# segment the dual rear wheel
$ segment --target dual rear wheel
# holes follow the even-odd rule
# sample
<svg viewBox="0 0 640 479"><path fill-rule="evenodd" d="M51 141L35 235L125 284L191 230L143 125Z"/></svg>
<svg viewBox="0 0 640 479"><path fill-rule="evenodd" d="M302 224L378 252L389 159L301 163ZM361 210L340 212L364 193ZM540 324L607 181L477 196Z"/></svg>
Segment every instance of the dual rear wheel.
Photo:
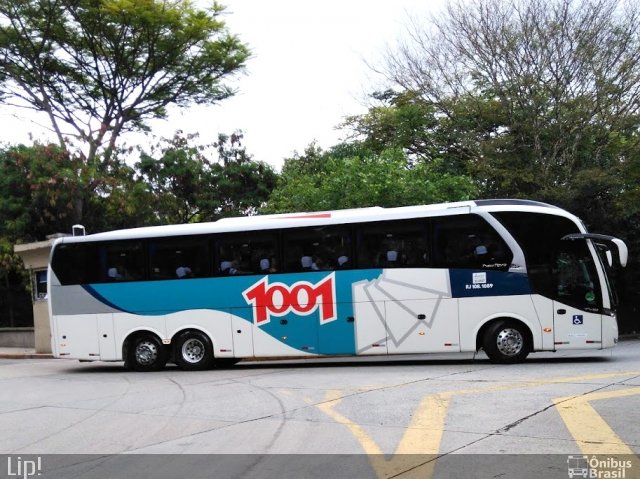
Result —
<svg viewBox="0 0 640 479"><path fill-rule="evenodd" d="M125 366L141 372L162 370L169 359L170 353L169 347L164 345L155 334L148 332L138 334L129 341L125 354ZM192 330L181 333L173 342L173 359L180 368L186 370L202 370L207 369L213 365L214 356L212 343L207 336L201 332Z"/></svg>
<svg viewBox="0 0 640 479"><path fill-rule="evenodd" d="M134 370L142 372L157 371L161 370L167 362L169 355L167 349L156 335L149 333L139 333L128 342L125 354L125 367L129 367Z"/></svg>
<svg viewBox="0 0 640 479"><path fill-rule="evenodd" d="M186 331L178 336L175 340L173 349L175 362L181 369L188 370L202 370L210 368L213 364L214 357L212 344L208 337L204 334L198 331Z"/></svg>

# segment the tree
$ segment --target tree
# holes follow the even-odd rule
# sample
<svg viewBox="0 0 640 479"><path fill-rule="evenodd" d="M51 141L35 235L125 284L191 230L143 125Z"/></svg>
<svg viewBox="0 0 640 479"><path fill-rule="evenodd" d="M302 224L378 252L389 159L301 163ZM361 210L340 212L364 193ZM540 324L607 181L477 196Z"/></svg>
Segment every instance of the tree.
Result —
<svg viewBox="0 0 640 479"><path fill-rule="evenodd" d="M372 151L379 153L386 149L399 148L406 152L408 161L414 164L427 163L433 171L439 170L444 174L481 176L471 166L479 157L488 140L499 137L498 132L503 123L497 102L489 98L465 97L446 99L447 109L452 113L446 116L432 103L425 99L418 92L408 91L396 92L392 90L381 92L375 92L371 96L375 102L365 114L349 116L341 126L349 132L348 136ZM468 102L472 102L476 111L474 115L469 115Z"/></svg>
<svg viewBox="0 0 640 479"><path fill-rule="evenodd" d="M19 145L0 151L0 234L14 241L42 241L46 235L59 232L70 232L74 221L75 204L79 191L98 188L98 184L86 185L94 175L88 172L86 164L78 157L72 155L55 145L44 145L36 144L32 146ZM87 196L80 199L86 205L90 200Z"/></svg>
<svg viewBox="0 0 640 479"><path fill-rule="evenodd" d="M480 195L486 197L523 197L550 202L566 208L580 216L591 230L619 235L632 247L640 243L638 196L638 133L640 126L640 3L620 0L481 0L474 2L454 0L437 16L422 24L414 22L408 26L408 41L387 52L382 70L387 76L396 95L424 103L429 118L436 118L438 125L423 132L429 145L447 138L454 151L443 150L442 160L457 166L462 157L465 171L480 187ZM637 313L640 296L631 286L640 279L640 265L632 259L620 283L627 284L622 290L628 305L622 308L621 329L633 330L631 318Z"/></svg>
<svg viewBox="0 0 640 479"><path fill-rule="evenodd" d="M371 96L375 103L364 114L347 116L341 127L351 132L350 137L359 141L367 148L375 152L380 152L389 148L401 148L417 160L429 161L438 156L440 152L435 137L434 130L439 122L436 116L436 109L422 100L419 95L411 91L406 91L398 93L390 89L382 92L374 92Z"/></svg>
<svg viewBox="0 0 640 479"><path fill-rule="evenodd" d="M101 150L107 161L114 150L117 138L125 131L145 129L148 119L165 117L170 105L183 106L194 103L213 103L228 97L233 91L224 81L242 69L249 54L247 47L227 31L220 16L224 9L215 2L209 9L198 9L189 1L150 0L0 0L0 100L8 105L33 109L46 114L62 149L70 149L69 135L85 145L86 163L93 164Z"/></svg>
<svg viewBox="0 0 640 479"><path fill-rule="evenodd" d="M210 145L195 146L196 135L185 135L180 131L171 139L162 141L149 153L143 152L136 166L138 183L146 185L153 205L152 221L160 224L213 221L222 217L254 214L265 202L275 186L276 174L269 165L253 161L241 143L243 135L239 132L229 135L219 134L218 141Z"/></svg>
<svg viewBox="0 0 640 479"><path fill-rule="evenodd" d="M5 318L7 326L30 326L31 310L29 279L18 256L13 253L13 246L17 243L44 240L46 236L55 233L70 233L75 220L75 210L79 200L87 212L85 225L89 233L112 228L109 220L117 217L118 221L131 225L132 217L126 218L126 209L111 204L119 196L113 193L119 185L126 184L128 171L124 165L112 160L110 167L99 176L79 157L63 150L58 145L36 145L31 146L17 145L0 150L0 325ZM117 216L106 213L118 209Z"/></svg>
<svg viewBox="0 0 640 479"><path fill-rule="evenodd" d="M459 2L450 3L441 16L433 18L428 25L410 24L410 40L387 54L383 71L400 90L417 94L440 115L457 124L460 118L487 119L487 108L496 120L493 130L481 129L476 137L467 136L471 167L484 183L488 194L513 195L533 194L558 187L568 188L575 173L586 168L618 168L622 156L611 156L610 142L619 142L620 131L629 131L629 122L639 127L640 105L640 39L638 35L640 12L636 3L622 3L617 0L558 0L551 2L540 0L481 0L473 3ZM519 177L524 170L533 182L525 186Z"/></svg>
<svg viewBox="0 0 640 479"><path fill-rule="evenodd" d="M373 206L390 207L469 199L476 195L476 187L468 177L439 172L437 163L413 165L401 149L386 149L380 152L373 152L357 143L338 145L325 153L314 145L309 146L303 155L286 160L278 185L270 197L264 212L314 211Z"/></svg>

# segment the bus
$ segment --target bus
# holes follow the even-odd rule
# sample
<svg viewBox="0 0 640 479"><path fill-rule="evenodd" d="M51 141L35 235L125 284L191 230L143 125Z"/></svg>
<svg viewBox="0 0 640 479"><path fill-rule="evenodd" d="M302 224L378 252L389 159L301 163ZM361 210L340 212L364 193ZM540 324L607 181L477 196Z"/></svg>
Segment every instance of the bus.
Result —
<svg viewBox="0 0 640 479"><path fill-rule="evenodd" d="M628 252L624 242L611 236L588 233L580 219L558 207L529 200L479 200L443 204L389 208L376 207L324 212L283 214L221 219L215 222L139 228L60 238L53 244L48 273L53 356L86 361L125 361L125 366L140 371L160 370L169 361L186 370L200 370L249 358L352 356L484 351L494 363L521 363L531 352L612 348L617 342L616 298L612 271L626 265Z"/></svg>

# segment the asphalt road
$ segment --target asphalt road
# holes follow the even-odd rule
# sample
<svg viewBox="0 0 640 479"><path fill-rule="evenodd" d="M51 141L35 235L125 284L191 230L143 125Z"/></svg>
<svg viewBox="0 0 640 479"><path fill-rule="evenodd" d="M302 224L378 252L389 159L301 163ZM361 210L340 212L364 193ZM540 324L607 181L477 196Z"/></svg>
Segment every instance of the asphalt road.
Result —
<svg viewBox="0 0 640 479"><path fill-rule="evenodd" d="M599 462L599 478L604 470L624 473L624 479L640 476L640 340L629 340L608 351L533 354L520 365L492 365L484 356L458 355L434 355L385 358L352 358L267 362L242 362L231 368L189 373L170 367L159 373L126 372L120 363L87 363L50 359L0 360L0 477L24 477L32 462L39 477L119 477L163 477L148 468L155 465L171 477L187 477L171 468L200 470L196 463L208 457L224 463L213 477L461 477L569 477L567 472L583 473L586 458L619 458L621 462ZM138 463L124 467L121 453L136 453Z"/></svg>

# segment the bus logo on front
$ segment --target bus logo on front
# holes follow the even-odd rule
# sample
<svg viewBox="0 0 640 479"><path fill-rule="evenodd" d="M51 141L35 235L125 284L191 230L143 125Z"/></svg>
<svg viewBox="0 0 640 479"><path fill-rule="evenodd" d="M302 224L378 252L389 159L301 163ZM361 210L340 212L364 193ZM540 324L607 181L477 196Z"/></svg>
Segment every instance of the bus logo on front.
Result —
<svg viewBox="0 0 640 479"><path fill-rule="evenodd" d="M289 286L283 283L277 282L269 284L268 275L252 285L242 293L247 303L253 306L253 321L257 326L269 323L272 316L278 317L293 313L303 316L309 315L319 310L320 324L325 324L337 319L335 300L335 273L332 273L315 284L305 281L299 281Z"/></svg>

